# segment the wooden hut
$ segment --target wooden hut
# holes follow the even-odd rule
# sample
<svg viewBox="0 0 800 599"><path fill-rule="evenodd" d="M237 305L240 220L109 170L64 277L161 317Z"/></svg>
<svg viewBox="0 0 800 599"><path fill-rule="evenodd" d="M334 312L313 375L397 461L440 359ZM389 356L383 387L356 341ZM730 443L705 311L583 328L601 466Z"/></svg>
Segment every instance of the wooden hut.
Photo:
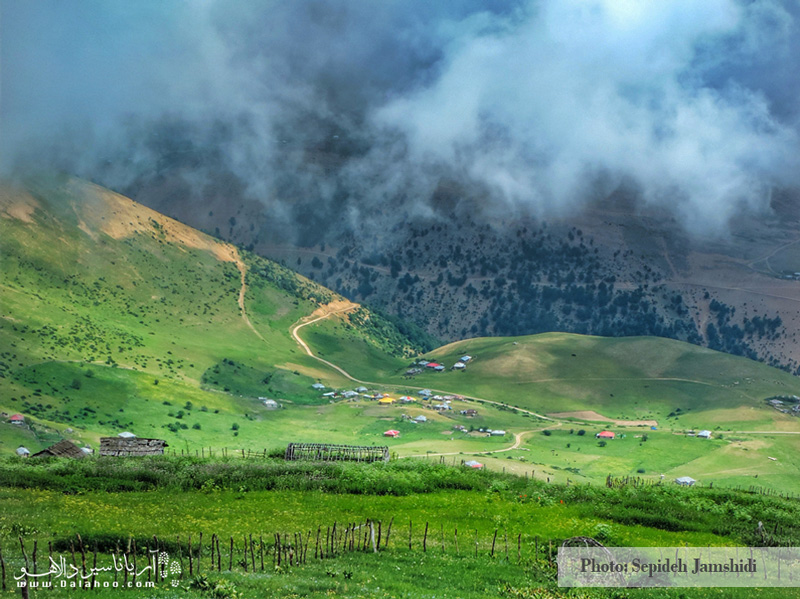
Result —
<svg viewBox="0 0 800 599"><path fill-rule="evenodd" d="M163 455L164 449L167 445L166 440L141 438L104 437L100 439L100 456L128 457L132 457L156 455Z"/></svg>
<svg viewBox="0 0 800 599"><path fill-rule="evenodd" d="M333 461L351 461L364 462L389 461L389 451L387 446L359 446L311 443L290 443L285 453L285 460Z"/></svg>
<svg viewBox="0 0 800 599"><path fill-rule="evenodd" d="M32 455L31 458L42 457L53 457L74 458L76 459L85 457L85 454L78 446L67 440L63 440L43 450Z"/></svg>

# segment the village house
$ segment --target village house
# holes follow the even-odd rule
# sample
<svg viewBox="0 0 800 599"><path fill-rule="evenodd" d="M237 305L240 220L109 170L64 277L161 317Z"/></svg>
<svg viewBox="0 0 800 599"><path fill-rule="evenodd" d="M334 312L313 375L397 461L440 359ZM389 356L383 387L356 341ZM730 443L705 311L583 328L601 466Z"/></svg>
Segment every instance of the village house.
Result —
<svg viewBox="0 0 800 599"><path fill-rule="evenodd" d="M703 438L710 439L712 434L711 431L707 430L701 430L696 436L699 438Z"/></svg>
<svg viewBox="0 0 800 599"><path fill-rule="evenodd" d="M366 387L362 386L358 387L357 387L355 391L359 393L365 393L369 390Z"/></svg>
<svg viewBox="0 0 800 599"><path fill-rule="evenodd" d="M422 389L418 394L423 397L427 398L434 394L433 393L430 389Z"/></svg>
<svg viewBox="0 0 800 599"><path fill-rule="evenodd" d="M466 368L466 364L465 364L462 362L457 362L453 365L452 369L457 370L461 370Z"/></svg>
<svg viewBox="0 0 800 599"><path fill-rule="evenodd" d="M24 416L20 414L13 414L9 419L10 424L20 425L24 424Z"/></svg>
<svg viewBox="0 0 800 599"><path fill-rule="evenodd" d="M78 459L85 457L86 453L79 448L78 446L67 440L63 440L43 450L32 455L31 458L42 457L60 457Z"/></svg>
<svg viewBox="0 0 800 599"><path fill-rule="evenodd" d="M320 383L314 383L313 385L312 383L312 388L316 390L322 390L326 388L325 385L324 385Z"/></svg>
<svg viewBox="0 0 800 599"><path fill-rule="evenodd" d="M597 432L596 437L598 439L615 439L615 433L608 431L602 431L598 433Z"/></svg>
<svg viewBox="0 0 800 599"><path fill-rule="evenodd" d="M264 398L260 398L263 399L263 403L267 409L277 409L279 406L277 402L273 399Z"/></svg>
<svg viewBox="0 0 800 599"><path fill-rule="evenodd" d="M423 415L420 415L413 419L414 422L421 423L427 422L427 418Z"/></svg>
<svg viewBox="0 0 800 599"><path fill-rule="evenodd" d="M697 481L691 477L686 476L682 477L676 478L674 482L679 485L684 486L693 486Z"/></svg>
<svg viewBox="0 0 800 599"><path fill-rule="evenodd" d="M20 446L16 451L17 456L26 458L30 456L30 451L26 448L22 446Z"/></svg>
<svg viewBox="0 0 800 599"><path fill-rule="evenodd" d="M468 417L474 417L478 415L478 411L475 409L467 409L459 411L461 412L459 413Z"/></svg>
<svg viewBox="0 0 800 599"><path fill-rule="evenodd" d="M392 405L395 401L395 399L388 396L385 396L378 400L379 405Z"/></svg>
<svg viewBox="0 0 800 599"><path fill-rule="evenodd" d="M467 355L460 357L460 362L467 364L472 358L471 356Z"/></svg>
<svg viewBox="0 0 800 599"><path fill-rule="evenodd" d="M349 391L344 391L341 396L347 399L350 399L358 396L358 392L354 390L347 390Z"/></svg>
<svg viewBox="0 0 800 599"><path fill-rule="evenodd" d="M506 432L505 430L493 430L489 432L491 436L505 436Z"/></svg>
<svg viewBox="0 0 800 599"><path fill-rule="evenodd" d="M397 438L400 436L400 432L396 430L389 430L384 432L384 436L387 437Z"/></svg>
<svg viewBox="0 0 800 599"><path fill-rule="evenodd" d="M469 460L469 461L464 462L464 465L468 467L479 469L483 469L484 465L481 463L477 461L473 460Z"/></svg>
<svg viewBox="0 0 800 599"><path fill-rule="evenodd" d="M119 438L128 439L132 439L136 438L136 435L130 432L125 431L127 432L122 432L117 435Z"/></svg>

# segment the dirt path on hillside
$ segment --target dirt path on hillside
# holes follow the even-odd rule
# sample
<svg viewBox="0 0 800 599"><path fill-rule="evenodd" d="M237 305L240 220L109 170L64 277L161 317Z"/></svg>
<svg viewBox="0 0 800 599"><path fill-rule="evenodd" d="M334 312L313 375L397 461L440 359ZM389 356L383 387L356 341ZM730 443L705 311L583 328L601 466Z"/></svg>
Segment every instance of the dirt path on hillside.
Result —
<svg viewBox="0 0 800 599"><path fill-rule="evenodd" d="M485 455L507 452L517 449L521 446L523 437L526 435L543 430L563 425L563 422L556 422L555 424L536 429L527 430L515 434L515 441L511 446L501 449L486 451L477 451L471 453L479 453ZM402 458L427 457L430 456L447 456L464 454L471 452L458 451L456 452L448 452L434 453L418 454L406 456L402 456Z"/></svg>
<svg viewBox="0 0 800 599"><path fill-rule="evenodd" d="M247 290L246 279L247 268L235 246L231 246L231 251L229 257L236 266L240 273L241 279L241 285L237 302L240 309L242 318L245 323L259 339L266 342L263 336L257 331L248 317L245 305L245 295Z"/></svg>
<svg viewBox="0 0 800 599"><path fill-rule="evenodd" d="M298 331L302 328L315 323L328 317L335 314L343 314L352 310L357 309L359 305L347 300L343 300L330 303L319 307L309 316L302 319L309 318L310 320L296 324L291 329L291 335L295 340L303 349L307 355L334 369L350 380L362 384L373 384L366 381L362 381L354 377L337 365L315 355L305 341L300 338Z"/></svg>
<svg viewBox="0 0 800 599"><path fill-rule="evenodd" d="M548 415L554 418L565 419L572 418L595 422L602 422L613 423L619 426L659 426L656 420L625 420L609 418L600 414L595 411L587 410L578 411L551 413Z"/></svg>

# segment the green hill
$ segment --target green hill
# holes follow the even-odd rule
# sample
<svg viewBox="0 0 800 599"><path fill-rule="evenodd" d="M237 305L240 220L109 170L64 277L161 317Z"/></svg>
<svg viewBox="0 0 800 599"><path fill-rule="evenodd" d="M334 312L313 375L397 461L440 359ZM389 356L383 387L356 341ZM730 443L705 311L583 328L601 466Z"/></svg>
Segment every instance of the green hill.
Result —
<svg viewBox="0 0 800 599"><path fill-rule="evenodd" d="M275 426L263 427L251 423L287 417L267 410L258 397L273 398L288 406L312 406L329 402L310 387L321 377L328 384L345 384L345 377L304 353L289 333L293 324L313 314L340 309L357 311L371 326L351 326L363 343L401 355L419 350L388 321L277 264L242 251L91 183L64 176L51 176L0 186L0 248L2 279L0 287L0 410L6 414L0 425L0 452L9 453L22 443L34 451L63 436L82 442L96 441L99 436L130 430L141 436L166 438L172 447L191 449L234 442L239 446L275 446ZM7 424L7 416L21 412L27 418L24 426Z"/></svg>

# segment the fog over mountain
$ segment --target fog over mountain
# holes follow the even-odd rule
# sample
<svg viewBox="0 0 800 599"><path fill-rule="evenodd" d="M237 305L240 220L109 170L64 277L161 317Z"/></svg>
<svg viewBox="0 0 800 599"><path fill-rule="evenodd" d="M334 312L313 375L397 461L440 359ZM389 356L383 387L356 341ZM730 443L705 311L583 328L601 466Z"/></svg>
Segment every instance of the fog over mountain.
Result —
<svg viewBox="0 0 800 599"><path fill-rule="evenodd" d="M563 215L624 185L643 204L666 207L688 231L720 235L734 215L768 213L772 190L797 186L800 169L800 4L793 0L674 0L659 2L612 0L447 1L193 1L81 2L0 0L0 164L5 175L33 168L60 168L136 195L167 195L202 208L208 197L262 202L274 228L286 231L301 222L323 230L335 223L355 230L401 217L437 215L437 191L444 182L459 182L459 200L496 214Z"/></svg>

